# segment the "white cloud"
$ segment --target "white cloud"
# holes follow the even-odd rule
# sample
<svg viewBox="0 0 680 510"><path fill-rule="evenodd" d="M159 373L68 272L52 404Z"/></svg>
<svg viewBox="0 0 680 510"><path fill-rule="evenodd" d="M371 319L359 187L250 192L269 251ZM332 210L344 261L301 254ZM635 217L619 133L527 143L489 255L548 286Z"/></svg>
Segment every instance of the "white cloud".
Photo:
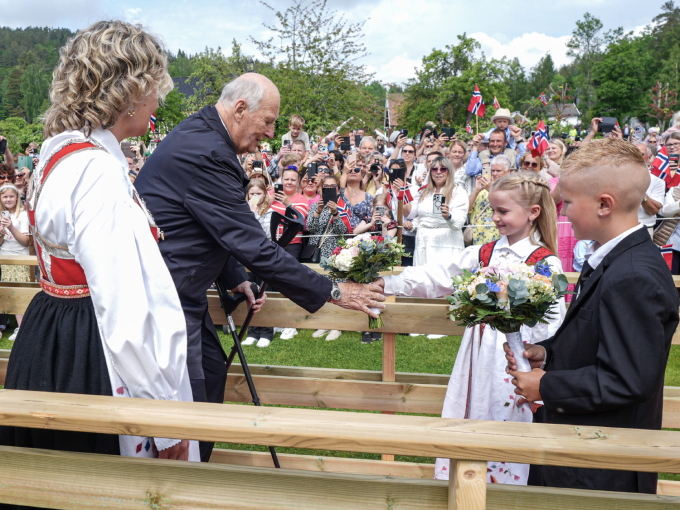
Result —
<svg viewBox="0 0 680 510"><path fill-rule="evenodd" d="M571 60L566 54L567 50L566 43L571 39L569 35L554 37L535 32L527 33L513 39L507 43L502 43L496 38L484 33L478 32L469 35L478 41L487 57L500 59L504 56L511 60L517 57L522 65L528 69L534 66L546 53L550 53L556 68L568 64Z"/></svg>
<svg viewBox="0 0 680 510"><path fill-rule="evenodd" d="M397 55L387 62L376 67L376 78L381 81L399 83L405 82L410 78L415 77L415 67L421 68L421 60L408 58L406 55Z"/></svg>

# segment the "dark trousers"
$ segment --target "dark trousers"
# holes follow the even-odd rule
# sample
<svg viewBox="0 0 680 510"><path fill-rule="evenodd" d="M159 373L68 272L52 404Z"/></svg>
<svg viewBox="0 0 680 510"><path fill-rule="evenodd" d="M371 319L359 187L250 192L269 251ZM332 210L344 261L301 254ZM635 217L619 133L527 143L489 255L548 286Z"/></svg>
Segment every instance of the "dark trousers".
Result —
<svg viewBox="0 0 680 510"><path fill-rule="evenodd" d="M416 240L416 236L412 236L402 235L402 242L405 248L405 253L409 255L408 257L404 256L402 259L401 265L406 267L409 266L413 266L413 257L415 249Z"/></svg>
<svg viewBox="0 0 680 510"><path fill-rule="evenodd" d="M265 338L271 341L274 335L274 327L249 327L247 336L259 339Z"/></svg>
<svg viewBox="0 0 680 510"><path fill-rule="evenodd" d="M226 355L219 341L213 333L202 323L201 329L202 345L202 365L205 379L192 379L191 384L194 401L197 402L223 403L227 376L226 359ZM214 442L200 442L199 447L202 462L209 462L212 451L214 446Z"/></svg>

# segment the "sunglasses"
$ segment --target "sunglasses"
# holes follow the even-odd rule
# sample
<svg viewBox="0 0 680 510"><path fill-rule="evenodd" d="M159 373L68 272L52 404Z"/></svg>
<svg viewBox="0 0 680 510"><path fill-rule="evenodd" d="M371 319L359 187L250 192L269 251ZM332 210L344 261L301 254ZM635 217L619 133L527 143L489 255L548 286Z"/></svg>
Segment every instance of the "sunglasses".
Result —
<svg viewBox="0 0 680 510"><path fill-rule="evenodd" d="M402 150L402 154L412 154L416 152L413 150Z"/></svg>
<svg viewBox="0 0 680 510"><path fill-rule="evenodd" d="M11 181L15 179L15 176L1 175L0 176L0 180L9 180Z"/></svg>
<svg viewBox="0 0 680 510"><path fill-rule="evenodd" d="M534 162L529 162L525 161L523 164L524 167L538 168L538 163Z"/></svg>
<svg viewBox="0 0 680 510"><path fill-rule="evenodd" d="M356 168L350 169L350 173L359 173L364 169L360 167L354 167Z"/></svg>
<svg viewBox="0 0 680 510"><path fill-rule="evenodd" d="M444 167L435 167L431 168L431 170L432 173L447 173L448 171L448 169Z"/></svg>

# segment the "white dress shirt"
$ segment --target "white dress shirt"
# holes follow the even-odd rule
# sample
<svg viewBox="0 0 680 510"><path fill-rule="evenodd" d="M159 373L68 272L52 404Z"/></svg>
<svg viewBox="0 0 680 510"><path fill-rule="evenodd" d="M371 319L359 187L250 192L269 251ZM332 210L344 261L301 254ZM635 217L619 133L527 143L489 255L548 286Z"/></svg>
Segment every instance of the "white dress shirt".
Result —
<svg viewBox="0 0 680 510"><path fill-rule="evenodd" d="M594 271L607 255L624 239L644 226L639 224L634 227L627 230L618 236L612 239L603 245L594 250L595 244L591 244L586 254L586 259Z"/></svg>
<svg viewBox="0 0 680 510"><path fill-rule="evenodd" d="M650 174L651 180L650 185L646 191L646 195L657 202L663 204L665 192L665 181L655 176ZM641 204L638 211L638 221L648 227L654 227L656 220L656 215L651 215L645 211Z"/></svg>

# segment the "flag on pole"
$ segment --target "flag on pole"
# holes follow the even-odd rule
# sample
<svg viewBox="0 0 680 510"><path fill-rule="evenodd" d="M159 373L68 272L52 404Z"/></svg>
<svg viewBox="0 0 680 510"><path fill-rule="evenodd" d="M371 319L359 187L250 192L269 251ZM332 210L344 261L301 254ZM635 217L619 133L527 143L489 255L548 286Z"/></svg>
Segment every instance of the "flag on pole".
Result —
<svg viewBox="0 0 680 510"><path fill-rule="evenodd" d="M475 88L469 105L467 110L478 116L483 118L485 111L485 105L481 93L478 87L475 83Z"/></svg>
<svg viewBox="0 0 680 510"><path fill-rule="evenodd" d="M527 148L531 150L532 157L536 157L541 155L548 149L549 145L548 137L546 128L543 120L540 120L538 124L537 129L534 135L528 143Z"/></svg>
<svg viewBox="0 0 680 510"><path fill-rule="evenodd" d="M467 133L471 134L473 133L473 129L471 127L469 123L467 124L466 125L466 129Z"/></svg>
<svg viewBox="0 0 680 510"><path fill-rule="evenodd" d="M546 97L544 92L542 92L539 97L539 99L544 106L546 106L548 105L548 101Z"/></svg>
<svg viewBox="0 0 680 510"><path fill-rule="evenodd" d="M669 160L667 151L666 146L663 146L661 150L657 154L651 165L650 171L652 175L654 175L661 179L665 181L667 185L671 185L671 177L669 169Z"/></svg>
<svg viewBox="0 0 680 510"><path fill-rule="evenodd" d="M405 205L413 201L412 193L411 193L409 185L405 184L399 191L397 196L395 198L394 193L390 188L390 194L388 195L387 204L391 209L392 206L392 200L397 199L395 200L402 201Z"/></svg>
<svg viewBox="0 0 680 510"><path fill-rule="evenodd" d="M337 206L337 210L340 218L343 222L347 228L348 232L352 232L352 228L350 223L351 215L350 209L349 207L342 198L338 198Z"/></svg>
<svg viewBox="0 0 680 510"><path fill-rule="evenodd" d="M150 129L152 133L155 132L155 128L156 118L155 113L154 111L151 115L149 125Z"/></svg>
<svg viewBox="0 0 680 510"><path fill-rule="evenodd" d="M500 105L496 97L497 96L494 96L494 100L493 104L495 109L499 109L500 107Z"/></svg>

